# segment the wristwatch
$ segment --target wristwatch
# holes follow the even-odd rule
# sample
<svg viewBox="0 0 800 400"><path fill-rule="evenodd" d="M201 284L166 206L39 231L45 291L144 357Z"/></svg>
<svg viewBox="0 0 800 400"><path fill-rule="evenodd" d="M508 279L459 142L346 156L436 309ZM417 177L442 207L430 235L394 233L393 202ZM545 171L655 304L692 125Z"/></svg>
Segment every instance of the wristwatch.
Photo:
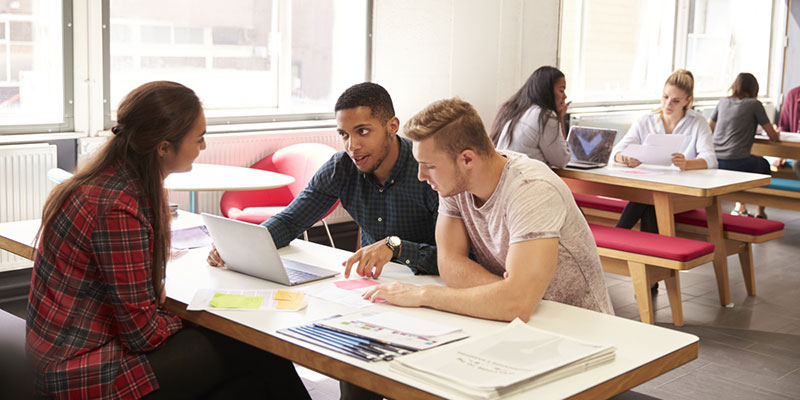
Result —
<svg viewBox="0 0 800 400"><path fill-rule="evenodd" d="M402 241L398 236L388 236L385 241L386 246L391 250L392 250L393 254L392 258L398 258L400 253Z"/></svg>

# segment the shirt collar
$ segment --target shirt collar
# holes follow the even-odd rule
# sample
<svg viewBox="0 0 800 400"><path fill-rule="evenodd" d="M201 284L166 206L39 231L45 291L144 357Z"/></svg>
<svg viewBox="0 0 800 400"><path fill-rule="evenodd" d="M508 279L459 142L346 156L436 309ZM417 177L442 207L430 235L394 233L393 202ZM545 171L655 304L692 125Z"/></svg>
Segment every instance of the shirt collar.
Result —
<svg viewBox="0 0 800 400"><path fill-rule="evenodd" d="M387 187L401 181L406 176L409 174L409 169L414 167L415 161L411 150L412 145L410 140L396 135L396 138L399 142L399 151L397 159L385 183ZM384 184L384 182L376 182L372 178L372 174L360 172L361 177L366 180L374 183L380 186ZM416 177L416 167L413 172Z"/></svg>

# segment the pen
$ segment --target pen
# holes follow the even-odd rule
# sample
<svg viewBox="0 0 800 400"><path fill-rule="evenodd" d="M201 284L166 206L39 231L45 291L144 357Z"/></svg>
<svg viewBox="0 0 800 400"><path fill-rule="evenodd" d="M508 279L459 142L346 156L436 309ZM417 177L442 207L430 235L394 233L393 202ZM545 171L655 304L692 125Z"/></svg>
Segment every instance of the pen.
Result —
<svg viewBox="0 0 800 400"><path fill-rule="evenodd" d="M343 333L318 325L314 325L315 330L319 330L332 335L349 339L356 340L378 350L385 353L389 353L395 355L401 355L407 354L411 353L403 349L399 349L390 345L378 342L371 339L364 338Z"/></svg>
<svg viewBox="0 0 800 400"><path fill-rule="evenodd" d="M315 326L320 327L324 329L331 330L342 333L343 334L361 338L372 342L390 346L394 348L406 350L406 354L417 351L417 349L409 346L378 339L369 337L364 335L360 335L356 333L341 329L337 329L335 326L324 325L320 323L314 323Z"/></svg>
<svg viewBox="0 0 800 400"><path fill-rule="evenodd" d="M361 359L365 361L374 361L379 359L379 358L356 349L351 346L337 344L322 340L305 332L300 331L295 328L288 328L288 330L294 333L310 339L311 340L305 340L325 348Z"/></svg>
<svg viewBox="0 0 800 400"><path fill-rule="evenodd" d="M306 342L311 343L324 348L347 355L358 358L364 361L372 361L362 354L349 351L349 350L320 341L312 337L306 335L300 332L295 331L293 328L288 328L283 330L279 330L279 332Z"/></svg>
<svg viewBox="0 0 800 400"><path fill-rule="evenodd" d="M310 335L314 335L318 336L320 340L332 342L338 345L349 346L353 350L369 353L375 357L384 360L393 358L390 354L387 358L387 355L383 352L375 349L366 344L360 343L358 341L347 338L337 337L328 333L320 331L312 326L302 326L296 328Z"/></svg>
<svg viewBox="0 0 800 400"><path fill-rule="evenodd" d="M363 339L342 334L321 328L311 325L303 328L305 328L315 334L335 340L340 340L348 344L356 346L360 349L374 354L384 360L390 360L395 356L384 349L382 349L372 345L369 341Z"/></svg>

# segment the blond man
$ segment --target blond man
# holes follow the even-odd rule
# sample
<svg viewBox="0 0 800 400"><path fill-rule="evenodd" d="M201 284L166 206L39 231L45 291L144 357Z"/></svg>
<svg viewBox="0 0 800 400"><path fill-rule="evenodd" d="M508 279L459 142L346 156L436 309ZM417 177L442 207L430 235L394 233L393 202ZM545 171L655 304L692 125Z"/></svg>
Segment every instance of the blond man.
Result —
<svg viewBox="0 0 800 400"><path fill-rule="evenodd" d="M440 194L439 215L436 228L439 273L446 286L418 286L400 282L379 285L366 292L363 297L373 300L381 298L395 305L413 307L423 306L476 317L507 321L517 318L527 321L543 298L605 313L613 314L597 250L588 225L577 207L567 186L544 164L516 152L495 150L476 111L470 104L458 99L448 99L433 103L409 120L404 128L406 136L413 141L413 153L419 164L418 180L425 181ZM469 259L470 247L474 252L478 262Z"/></svg>

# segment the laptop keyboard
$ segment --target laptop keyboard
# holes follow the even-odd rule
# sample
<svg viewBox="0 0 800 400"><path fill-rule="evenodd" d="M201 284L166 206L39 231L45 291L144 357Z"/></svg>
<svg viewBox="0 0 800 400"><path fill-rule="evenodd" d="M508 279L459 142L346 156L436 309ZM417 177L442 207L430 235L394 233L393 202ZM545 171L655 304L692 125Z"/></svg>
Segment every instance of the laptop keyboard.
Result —
<svg viewBox="0 0 800 400"><path fill-rule="evenodd" d="M316 278L318 275L290 268L285 268L290 281L293 282L300 282Z"/></svg>

